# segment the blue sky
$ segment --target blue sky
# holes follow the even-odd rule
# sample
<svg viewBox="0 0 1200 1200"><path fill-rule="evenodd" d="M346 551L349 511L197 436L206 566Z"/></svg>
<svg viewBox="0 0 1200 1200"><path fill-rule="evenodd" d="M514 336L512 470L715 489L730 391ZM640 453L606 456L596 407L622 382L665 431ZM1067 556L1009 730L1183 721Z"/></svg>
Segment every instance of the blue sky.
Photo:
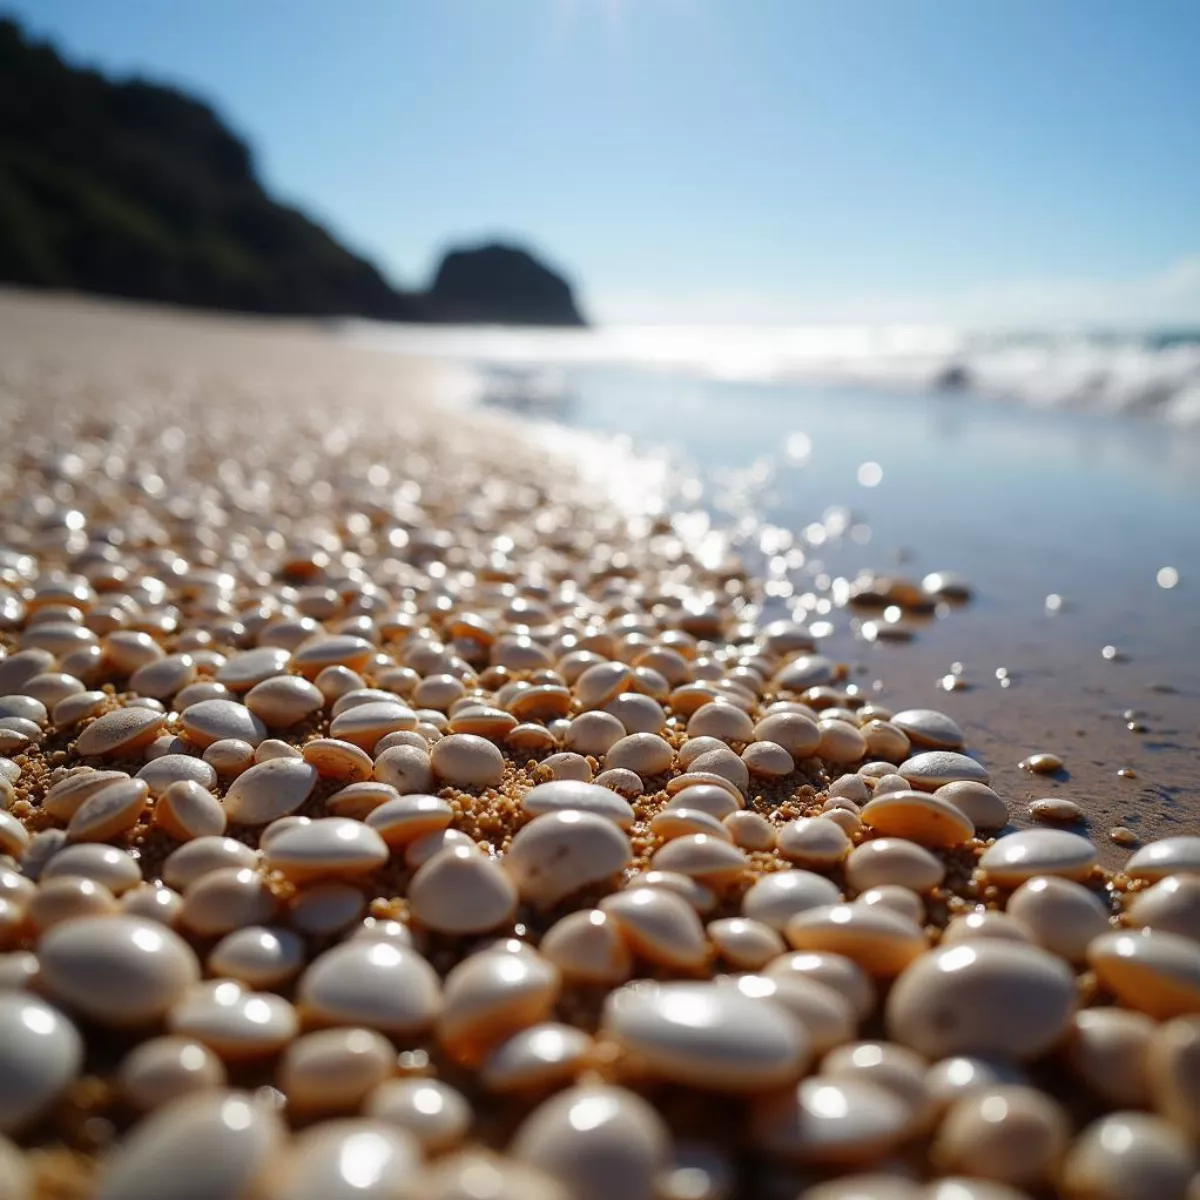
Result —
<svg viewBox="0 0 1200 1200"><path fill-rule="evenodd" d="M268 186L326 221L404 286L422 283L444 245L499 234L529 242L570 273L591 313L610 321L956 320L1031 323L1045 320L1200 321L1200 2L1189 0L22 0L0 6L77 58L121 74L139 72L203 93L252 143Z"/></svg>

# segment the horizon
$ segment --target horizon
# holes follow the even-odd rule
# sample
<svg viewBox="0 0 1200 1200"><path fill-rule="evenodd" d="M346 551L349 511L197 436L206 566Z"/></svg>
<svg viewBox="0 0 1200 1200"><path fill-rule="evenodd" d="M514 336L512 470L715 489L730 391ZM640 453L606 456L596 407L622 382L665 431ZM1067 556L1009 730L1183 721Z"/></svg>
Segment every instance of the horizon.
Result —
<svg viewBox="0 0 1200 1200"><path fill-rule="evenodd" d="M958 7L936 0L912 0L900 14L883 0L841 5L766 0L752 11L674 0L631 6L616 0L541 0L499 10L467 0L435 9L408 3L333 12L314 0L247 10L229 0L169 7L146 0L20 0L0 8L69 59L120 77L135 74L195 93L249 142L267 189L311 214L403 288L427 278L444 248L496 238L520 243L569 277L587 316L599 324L771 326L820 325L1190 328L1200 323L1200 163L1185 153L1200 106L1200 82L1187 60L1200 35L1200 8L1174 0L1133 8L1066 0L1046 12L1029 0Z"/></svg>

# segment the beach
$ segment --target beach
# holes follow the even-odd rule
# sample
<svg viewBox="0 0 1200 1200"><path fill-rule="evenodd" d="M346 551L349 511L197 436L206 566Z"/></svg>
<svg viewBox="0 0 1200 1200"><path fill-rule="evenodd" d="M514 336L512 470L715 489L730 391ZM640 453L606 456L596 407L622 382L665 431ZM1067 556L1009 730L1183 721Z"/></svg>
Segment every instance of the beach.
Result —
<svg viewBox="0 0 1200 1200"><path fill-rule="evenodd" d="M373 1195L584 1200L719 1197L790 1197L858 1172L885 1172L901 1200L952 1196L925 1180L972 1174L1008 1191L1107 1199L1104 1125L1142 1108L1161 1196L1182 1198L1192 1176L1200 975L1193 874L1200 870L1200 489L1197 431L1167 422L837 382L758 382L608 362L549 362L316 323L218 316L11 291L0 294L2 757L0 1078L22 1079L21 1099L0 1101L0 1163L27 1195L152 1200L184 1155L196 1196L354 1196L345 1139L369 1138ZM961 1059L1025 1121L1017 1164L966 1118L956 1140L941 1117L970 1098L940 1065ZM1094 1012L1115 1013L1157 1057L1126 1096L1086 1031ZM3 1037L22 1021L48 1045L12 1066ZM1063 909L1040 907L1043 878Z"/></svg>

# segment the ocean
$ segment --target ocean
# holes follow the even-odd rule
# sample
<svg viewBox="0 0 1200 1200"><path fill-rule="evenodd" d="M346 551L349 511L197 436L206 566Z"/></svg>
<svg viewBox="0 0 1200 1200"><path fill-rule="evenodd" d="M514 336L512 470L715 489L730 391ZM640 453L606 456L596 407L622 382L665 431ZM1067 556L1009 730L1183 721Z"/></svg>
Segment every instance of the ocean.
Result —
<svg viewBox="0 0 1200 1200"><path fill-rule="evenodd" d="M1061 329L1036 332L974 331L935 326L757 327L606 327L584 330L508 329L400 326L350 321L341 327L346 336L400 353L417 353L523 371L609 366L723 381L858 386L908 393L940 392L1050 408L1149 416L1172 424L1200 424L1200 329L1168 329L1128 332ZM528 399L536 404L544 380L535 382Z"/></svg>

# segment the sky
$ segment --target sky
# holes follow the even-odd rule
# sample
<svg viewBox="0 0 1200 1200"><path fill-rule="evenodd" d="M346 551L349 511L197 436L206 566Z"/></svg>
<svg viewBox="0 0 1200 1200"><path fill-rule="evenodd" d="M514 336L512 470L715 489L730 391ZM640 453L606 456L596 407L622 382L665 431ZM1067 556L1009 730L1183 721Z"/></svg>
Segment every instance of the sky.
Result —
<svg viewBox="0 0 1200 1200"><path fill-rule="evenodd" d="M121 75L136 73L199 92L250 142L267 187L325 222L348 244L373 258L399 286L423 286L446 246L498 236L529 245L572 278L588 314L601 321L751 323L878 321L1031 324L1064 321L1200 324L1200 3L1195 0L17 0L0 7L73 58Z"/></svg>

